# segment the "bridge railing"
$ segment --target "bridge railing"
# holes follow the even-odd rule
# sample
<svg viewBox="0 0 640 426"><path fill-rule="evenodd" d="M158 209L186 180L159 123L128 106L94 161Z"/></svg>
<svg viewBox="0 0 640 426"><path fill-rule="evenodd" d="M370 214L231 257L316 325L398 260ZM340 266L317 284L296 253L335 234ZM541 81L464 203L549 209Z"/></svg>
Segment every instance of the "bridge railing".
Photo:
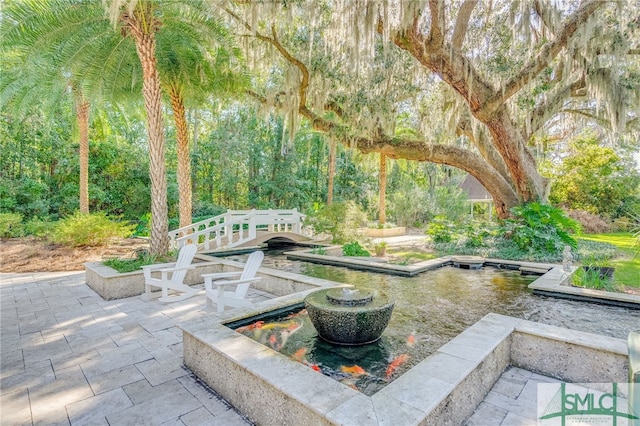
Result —
<svg viewBox="0 0 640 426"><path fill-rule="evenodd" d="M248 211L238 210L229 210L225 213L190 225L173 231L169 233L171 247L177 249L189 243L195 243L201 245L204 250L211 250L224 247L234 247L256 238L258 231L281 232L291 232L302 233L302 221L306 216L295 209L291 210L252 210Z"/></svg>

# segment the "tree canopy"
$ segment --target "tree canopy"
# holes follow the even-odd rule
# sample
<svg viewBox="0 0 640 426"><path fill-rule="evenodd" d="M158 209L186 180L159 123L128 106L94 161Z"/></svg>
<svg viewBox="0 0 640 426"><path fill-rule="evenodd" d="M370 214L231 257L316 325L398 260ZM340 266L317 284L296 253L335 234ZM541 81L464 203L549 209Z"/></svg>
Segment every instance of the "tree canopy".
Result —
<svg viewBox="0 0 640 426"><path fill-rule="evenodd" d="M537 0L480 2L474 0L426 1L312 2L229 2L223 9L245 47L249 65L264 78L251 94L264 105L279 109L288 117L288 128L294 132L302 115L316 128L363 152L379 151L390 158L403 158L451 165L473 174L492 194L500 216L505 216L510 208L522 202L547 199L549 184L538 172L536 159L529 145L539 135L563 125L562 118L571 112L600 125L604 122L615 140L628 123L636 122L640 101L638 57L640 23L638 3L589 0L580 2L545 2ZM408 113L411 132L397 133L400 115Z"/></svg>
<svg viewBox="0 0 640 426"><path fill-rule="evenodd" d="M237 205L238 187L249 205L280 205L290 200L317 201L319 180L308 172L321 170L322 134L330 142L328 199L333 197L333 162L351 171L357 168L346 154L333 149L335 141L364 154L377 153L376 158L424 162L454 167L474 175L491 193L500 217L506 217L515 205L548 200L551 184L539 171L539 161L558 140L565 141L587 129L597 136L597 143L611 150L638 151L640 100L640 3L594 0L492 0L368 0L223 1L98 0L9 0L1 17L1 47L6 66L1 70L0 102L17 112L33 106L45 115L56 111L56 102L38 105L39 98L54 100L73 93L80 135L81 158L86 156L89 134L98 130L88 115L109 116L99 111L126 105L145 106L150 175L153 251L162 253L167 247L167 186L165 134L176 138L181 221L187 221L191 213L191 187L208 190L208 202L214 199ZM268 120L262 130L255 122L254 111L234 104L224 112L238 117L216 117L215 104L223 92L239 102L256 102ZM413 186L398 178L399 169L413 169L395 161L390 163L389 188L401 186L412 193L427 187L433 196L436 192L431 184ZM316 164L299 163L302 182L284 174L305 153L291 151L306 144ZM249 163L229 172L211 167L211 159L238 158L242 153ZM336 178L338 199L344 189L366 180L356 172ZM299 184L310 186L314 180L313 196L286 190ZM174 126L167 125L167 105L171 104ZM377 204L369 195L359 196L363 204ZM190 125L195 126L192 140L199 143L190 149ZM384 168L374 167L369 173L385 174ZM16 129L15 123L7 116L7 128ZM249 128L231 129L240 123L250 123ZM213 188L224 188L225 193L212 195ZM91 168L83 163L80 174ZM244 152L230 143L239 142ZM269 168L260 162L268 158Z"/></svg>

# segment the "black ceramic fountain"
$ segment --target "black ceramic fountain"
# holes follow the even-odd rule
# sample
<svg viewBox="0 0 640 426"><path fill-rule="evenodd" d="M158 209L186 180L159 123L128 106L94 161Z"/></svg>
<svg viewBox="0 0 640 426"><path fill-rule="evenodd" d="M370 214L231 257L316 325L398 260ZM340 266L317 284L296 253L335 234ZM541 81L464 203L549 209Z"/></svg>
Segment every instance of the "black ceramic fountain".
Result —
<svg viewBox="0 0 640 426"><path fill-rule="evenodd" d="M379 293L374 296L373 292L344 288L332 288L317 291L308 295L305 299L305 304L310 318L320 337L327 342L340 345L361 345L374 342L379 339L389 322L395 304L386 295Z"/></svg>

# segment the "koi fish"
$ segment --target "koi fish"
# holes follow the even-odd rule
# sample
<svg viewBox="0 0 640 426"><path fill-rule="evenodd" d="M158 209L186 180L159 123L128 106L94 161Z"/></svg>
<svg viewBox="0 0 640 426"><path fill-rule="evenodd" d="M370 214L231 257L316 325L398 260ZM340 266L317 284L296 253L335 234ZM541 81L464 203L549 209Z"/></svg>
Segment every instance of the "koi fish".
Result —
<svg viewBox="0 0 640 426"><path fill-rule="evenodd" d="M308 349L304 347L299 349L291 356L292 359L296 361L301 362L303 361Z"/></svg>
<svg viewBox="0 0 640 426"><path fill-rule="evenodd" d="M356 365L349 367L345 366L341 366L341 372L346 373L356 377L366 374L366 371L361 367L357 365Z"/></svg>
<svg viewBox="0 0 640 426"><path fill-rule="evenodd" d="M287 316L287 318L294 318L302 315L306 315L307 313L307 309L305 308L296 313L293 313Z"/></svg>
<svg viewBox="0 0 640 426"><path fill-rule="evenodd" d="M268 342L271 347L276 350L278 350L277 347L281 347L275 334L271 334L268 339Z"/></svg>
<svg viewBox="0 0 640 426"><path fill-rule="evenodd" d="M412 347L415 343L415 334L413 333L411 333L408 337L406 342L407 346Z"/></svg>
<svg viewBox="0 0 640 426"><path fill-rule="evenodd" d="M309 366L315 371L321 373L321 371L320 367L316 364L310 364Z"/></svg>
<svg viewBox="0 0 640 426"><path fill-rule="evenodd" d="M409 356L405 353L398 356L390 362L390 363L387 368L386 373L386 379L389 380L395 371L398 367L406 362L409 358Z"/></svg>
<svg viewBox="0 0 640 426"><path fill-rule="evenodd" d="M296 321L290 321L286 322L271 322L268 324L264 324L260 326L261 331L262 330L272 330L278 328L294 329L299 327L301 325Z"/></svg>
<svg viewBox="0 0 640 426"><path fill-rule="evenodd" d="M250 330L259 329L264 325L264 321L257 321L257 322L235 329L236 332L243 333Z"/></svg>

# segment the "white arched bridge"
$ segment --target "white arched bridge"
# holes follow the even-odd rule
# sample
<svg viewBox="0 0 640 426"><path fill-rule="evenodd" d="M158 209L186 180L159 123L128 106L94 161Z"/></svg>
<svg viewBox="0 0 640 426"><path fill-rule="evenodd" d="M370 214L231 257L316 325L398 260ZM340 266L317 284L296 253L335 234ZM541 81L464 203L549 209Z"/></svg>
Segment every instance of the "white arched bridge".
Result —
<svg viewBox="0 0 640 426"><path fill-rule="evenodd" d="M201 251L211 251L241 247L255 246L265 242L274 240L292 242L300 242L312 240L309 236L303 235L302 228L302 221L306 216L295 209L287 210L229 210L225 213L169 232L170 244L171 248L177 249L189 243L197 243Z"/></svg>

